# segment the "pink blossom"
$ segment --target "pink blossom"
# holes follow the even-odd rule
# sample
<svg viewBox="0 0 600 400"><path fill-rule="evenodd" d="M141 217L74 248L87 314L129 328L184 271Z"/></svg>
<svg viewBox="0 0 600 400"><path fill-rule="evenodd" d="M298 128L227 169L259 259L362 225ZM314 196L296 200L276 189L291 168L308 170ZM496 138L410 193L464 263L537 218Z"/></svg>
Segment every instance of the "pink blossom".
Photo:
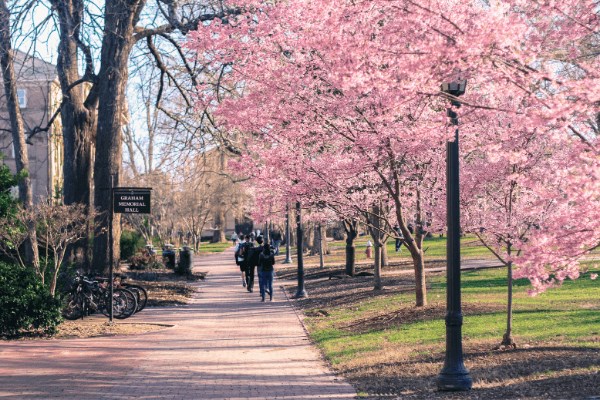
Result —
<svg viewBox="0 0 600 400"><path fill-rule="evenodd" d="M542 2L507 0L488 2L457 0L410 1L297 0L292 2L234 1L246 11L230 18L227 24L215 21L191 33L188 44L203 64L210 64L198 104L214 104L216 123L238 140L244 151L237 172L248 177L256 199L255 215L258 220L296 200L313 210L314 218L358 217L376 200L388 205L391 224L415 220L433 230L445 230L445 141L453 140L454 130L444 114L449 102L439 91L441 83L458 77L468 79L467 93L461 98L460 119L462 225L465 230L479 234L502 261L515 264L515 276L530 279L534 294L579 276L579 260L600 241L600 139L593 129L600 93L600 58L587 53L590 32L598 32L600 22L594 2L577 0Z"/></svg>

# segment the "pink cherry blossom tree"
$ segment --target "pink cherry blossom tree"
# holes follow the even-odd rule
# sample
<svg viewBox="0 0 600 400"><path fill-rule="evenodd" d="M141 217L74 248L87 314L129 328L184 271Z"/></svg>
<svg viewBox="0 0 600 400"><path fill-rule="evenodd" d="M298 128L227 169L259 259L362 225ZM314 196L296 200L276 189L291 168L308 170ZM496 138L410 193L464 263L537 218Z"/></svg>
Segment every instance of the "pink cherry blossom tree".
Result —
<svg viewBox="0 0 600 400"><path fill-rule="evenodd" d="M449 97L439 91L440 83L459 78L469 79L468 92L461 100L461 141L472 148L499 149L503 143L519 144L540 136L552 148L563 147L560 165L569 167L565 172L547 171L546 176L519 180L523 188L532 187L536 208L554 199L552 211L526 243L518 243L521 252L514 259L520 276L528 276L537 290L566 277L576 277L574 260L600 242L593 218L581 218L573 225L572 204L579 210L598 210L598 138L594 134L598 98L598 66L596 37L599 23L594 2L570 0L562 2L436 0L425 3L414 1L352 1L348 0L273 2L241 0L234 4L245 11L223 23L215 21L191 35L189 46L197 50L198 57L223 71L219 86L231 88L228 93L206 87L197 100L200 105L218 107L217 120L228 131L247 134L247 165L259 164L276 172L264 184L286 201L302 198L303 204L324 204L344 211L351 218L381 199L392 202L391 213L406 239L415 269L417 306L427 304L422 241L428 225L440 227L443 214L434 212L443 200L444 142L451 137L444 113ZM490 129L480 121L503 123L494 140L485 135ZM559 174L564 192L556 193L540 182L555 182ZM518 150L496 155L500 158L529 155ZM483 181L502 179L479 170ZM415 234L408 230L409 222L415 223ZM567 257L568 261L556 265L553 261ZM561 238L567 230L570 240ZM512 176L503 175L510 184Z"/></svg>

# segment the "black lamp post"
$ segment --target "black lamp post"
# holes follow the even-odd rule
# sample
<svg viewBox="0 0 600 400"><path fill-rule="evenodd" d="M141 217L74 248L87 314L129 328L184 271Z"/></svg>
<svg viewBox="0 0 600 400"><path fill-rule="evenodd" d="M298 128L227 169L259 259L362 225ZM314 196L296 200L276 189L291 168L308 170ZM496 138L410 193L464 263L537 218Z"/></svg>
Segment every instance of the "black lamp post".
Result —
<svg viewBox="0 0 600 400"><path fill-rule="evenodd" d="M289 209L289 204L286 204L286 230L285 234L286 242L286 252L285 259L282 264L288 264L292 263L290 244L291 234L290 230Z"/></svg>
<svg viewBox="0 0 600 400"><path fill-rule="evenodd" d="M446 330L446 352L444 366L437 378L437 386L440 391L459 391L470 390L472 386L472 379L463 363L462 336L462 329L463 317L461 309L460 262L460 215L459 192L459 154L458 131L458 115L453 108L448 108L447 113L452 125L456 126L454 141L447 141L447 277L447 299ZM457 97L465 93L466 85L466 80L442 84L441 90L445 93ZM462 104L454 97L450 102L454 108L459 108Z"/></svg>
<svg viewBox="0 0 600 400"><path fill-rule="evenodd" d="M298 269L297 273L298 277L298 286L296 295L293 297L298 298L303 298L307 297L307 293L304 286L304 277L303 254L303 237L301 215L301 207L300 202L296 202L296 213L297 235L297 261Z"/></svg>

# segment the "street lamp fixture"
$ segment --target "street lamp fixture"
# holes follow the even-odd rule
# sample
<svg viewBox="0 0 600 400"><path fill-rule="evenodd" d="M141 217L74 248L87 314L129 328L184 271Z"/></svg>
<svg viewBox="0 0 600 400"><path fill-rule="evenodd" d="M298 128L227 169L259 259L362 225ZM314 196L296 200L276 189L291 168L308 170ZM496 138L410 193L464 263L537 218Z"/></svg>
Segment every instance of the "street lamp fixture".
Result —
<svg viewBox="0 0 600 400"><path fill-rule="evenodd" d="M456 97L458 97L464 94L466 90L466 86L467 82L466 80L458 80L451 82L446 82L441 85L441 91ZM460 102L456 101L452 104L460 108Z"/></svg>
<svg viewBox="0 0 600 400"><path fill-rule="evenodd" d="M466 92L466 80L459 80L454 82L442 83L441 91L455 97L451 99L452 108L447 108L447 115L450 119L451 124L455 126L454 141L447 141L447 312L445 320L446 324L446 352L444 365L437 379L437 389L443 391L461 391L470 390L472 386L472 379L463 362L462 335L463 314L461 309L460 256L460 223L459 168L458 115L454 108L460 108L461 104L457 98Z"/></svg>

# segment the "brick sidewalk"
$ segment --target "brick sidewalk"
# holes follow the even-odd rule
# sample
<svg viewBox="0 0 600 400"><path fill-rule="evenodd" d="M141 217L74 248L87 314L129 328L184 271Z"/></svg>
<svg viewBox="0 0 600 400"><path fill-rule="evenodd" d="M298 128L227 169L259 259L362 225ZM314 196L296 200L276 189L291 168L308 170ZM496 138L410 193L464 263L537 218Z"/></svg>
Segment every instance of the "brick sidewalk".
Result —
<svg viewBox="0 0 600 400"><path fill-rule="evenodd" d="M277 291L273 302L261 303L258 293L248 293L242 287L238 269L233 263L233 256L230 250L225 253L198 258L195 264L197 270L209 272L207 280L200 284L200 290L190 306L149 309L125 321L174 324L172 328L142 335L85 339L0 342L0 399L63 398L86 399L117 399L130 398L155 399L353 399L356 393L350 385L332 375L322 361L318 352L310 343L295 313L281 291Z"/></svg>

